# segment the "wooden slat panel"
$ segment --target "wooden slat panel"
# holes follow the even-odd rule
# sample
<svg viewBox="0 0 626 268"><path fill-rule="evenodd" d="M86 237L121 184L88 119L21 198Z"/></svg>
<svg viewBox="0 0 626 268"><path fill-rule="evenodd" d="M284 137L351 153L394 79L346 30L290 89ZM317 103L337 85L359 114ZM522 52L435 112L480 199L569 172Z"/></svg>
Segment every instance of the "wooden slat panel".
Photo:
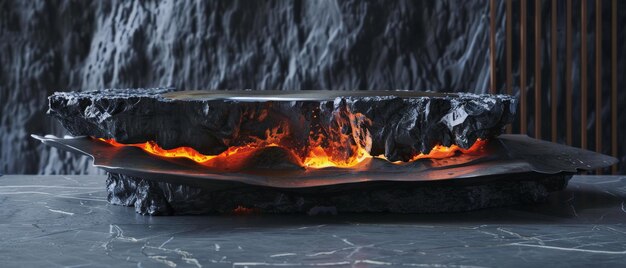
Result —
<svg viewBox="0 0 626 268"><path fill-rule="evenodd" d="M586 150L587 146L587 132L586 128L587 122L587 75L588 75L587 68L587 4L587 0L581 0L581 76L581 93L580 98L581 112L580 117L581 115L580 135L581 133L581 148Z"/></svg>
<svg viewBox="0 0 626 268"><path fill-rule="evenodd" d="M520 134L527 134L526 105L526 49L527 35L526 37L527 25L526 17L527 15L526 7L527 1L520 1L520 13L521 11L520 18L521 16L520 23L521 23L520 28Z"/></svg>
<svg viewBox="0 0 626 268"><path fill-rule="evenodd" d="M506 3L506 94L512 95L513 88L512 67L512 23L513 25L512 18L512 13L513 5L512 0L507 0ZM512 133L512 127L509 126L507 129L507 133Z"/></svg>
<svg viewBox="0 0 626 268"><path fill-rule="evenodd" d="M596 137L595 142L596 152L602 153L602 132L601 128L602 124L602 75L601 71L602 57L602 0L596 0L596 32L595 41L596 51L595 74L595 134ZM597 171L600 173L600 170Z"/></svg>
<svg viewBox="0 0 626 268"><path fill-rule="evenodd" d="M557 13L557 0L552 0L551 13L551 33L550 37L551 41L551 103L551 140L556 143L557 140L557 78L557 20L558 22Z"/></svg>
<svg viewBox="0 0 626 268"><path fill-rule="evenodd" d="M566 56L565 54L566 62L566 80L565 78L566 86L566 141L568 145L573 145L573 136L572 132L573 126L572 118L573 114L572 103L573 90L572 77L572 0L567 0L566 5Z"/></svg>
<svg viewBox="0 0 626 268"><path fill-rule="evenodd" d="M542 17L541 12L542 0L536 0L535 3L535 84L534 91L535 105L534 109L535 133L534 137L541 140L541 122L542 114L541 110L542 104L541 99L541 95L542 73L541 74L542 52L541 42L542 40L541 36L542 30L541 22L542 24L541 17Z"/></svg>
<svg viewBox="0 0 626 268"><path fill-rule="evenodd" d="M611 60L611 103L611 138L612 156L618 158L617 125L617 101L618 97L617 92L617 28L617 0L612 0L612 10L611 19L612 23L611 30ZM617 165L612 166L612 173L617 175Z"/></svg>
<svg viewBox="0 0 626 268"><path fill-rule="evenodd" d="M497 90L496 85L496 47L495 43L496 25L496 9L497 9L495 0L490 0L490 78L491 84L489 89L490 93L495 94Z"/></svg>

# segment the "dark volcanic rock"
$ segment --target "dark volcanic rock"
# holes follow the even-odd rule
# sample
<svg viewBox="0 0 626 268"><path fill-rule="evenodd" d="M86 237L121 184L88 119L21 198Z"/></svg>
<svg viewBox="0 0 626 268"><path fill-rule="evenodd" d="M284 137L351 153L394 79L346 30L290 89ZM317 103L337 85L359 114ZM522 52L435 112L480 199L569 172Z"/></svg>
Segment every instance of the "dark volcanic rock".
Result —
<svg viewBox="0 0 626 268"><path fill-rule="evenodd" d="M225 94L212 92L194 93L193 97L186 97L187 91L163 95L164 89L142 90L123 89L82 92L61 92L51 95L49 113L55 117L74 135L86 135L101 138L112 138L121 143L139 143L154 141L163 148L191 147L206 155L217 155L232 146L242 146L258 140L276 139L279 144L292 148L305 156L311 140L317 140L325 148L332 148L334 152L346 153L345 158L355 154L356 148L348 145L356 144L376 155L384 154L391 161L408 160L416 154L429 152L436 144L448 145L455 144L468 149L478 138L487 139L499 135L506 124L511 123L515 115L516 99L506 95L445 94L371 91L358 93L322 91L308 92L316 97L311 99L298 93L292 94L276 92L272 95L262 95L239 91Z"/></svg>
<svg viewBox="0 0 626 268"><path fill-rule="evenodd" d="M321 189L292 191L261 187L249 186L232 189L215 190L170 183L161 182L113 173L109 173L107 181L108 201L114 205L134 206L137 213L151 215L174 215L216 213L234 213L236 208L243 207L259 213L304 213L317 214L321 213L362 212L423 213L456 212L474 210L482 208L539 202L545 200L549 193L564 189L572 175L567 173L551 174L528 173L500 175L484 183L465 185L461 182L378 183L372 186L362 182L359 186L343 188L345 190Z"/></svg>

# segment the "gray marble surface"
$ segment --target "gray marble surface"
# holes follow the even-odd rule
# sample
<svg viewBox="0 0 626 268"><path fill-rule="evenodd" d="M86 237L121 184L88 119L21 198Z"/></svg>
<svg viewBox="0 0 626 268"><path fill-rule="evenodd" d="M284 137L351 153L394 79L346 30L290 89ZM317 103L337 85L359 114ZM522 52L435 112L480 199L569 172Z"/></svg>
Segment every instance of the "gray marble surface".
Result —
<svg viewBox="0 0 626 268"><path fill-rule="evenodd" d="M104 176L46 176L6 175L0 177L0 262L2 267L110 266L123 267L305 267L315 266L348 267L444 267L576 266L626 267L626 176L575 176L565 191L552 194L546 204L482 210L468 213L421 215L357 214L316 217L301 215L223 215L168 217L153 217L137 215L132 208L109 205L105 200Z"/></svg>

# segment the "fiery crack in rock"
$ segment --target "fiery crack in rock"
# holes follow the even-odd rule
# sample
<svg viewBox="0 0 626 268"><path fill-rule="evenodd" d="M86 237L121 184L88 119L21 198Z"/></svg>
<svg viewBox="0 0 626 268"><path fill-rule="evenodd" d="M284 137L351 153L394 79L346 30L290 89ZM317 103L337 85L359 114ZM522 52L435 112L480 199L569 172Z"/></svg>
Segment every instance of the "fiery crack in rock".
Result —
<svg viewBox="0 0 626 268"><path fill-rule="evenodd" d="M505 95L449 94L411 91L349 91L266 92L256 91L187 91L169 92L165 89L113 89L82 92L58 92L51 96L49 114L57 118L73 135L94 137L117 146L136 146L154 155L187 158L206 166L234 170L247 166L265 166L272 168L281 165L310 168L338 167L349 168L357 166L371 158L380 158L396 163L403 163L425 158L445 158L460 153L474 153L488 140L501 134L505 126L513 120L517 104L515 98ZM285 161L270 161L262 158L274 158Z"/></svg>
<svg viewBox="0 0 626 268"><path fill-rule="evenodd" d="M111 139L97 138L100 140L114 146L131 146L139 148L151 154L162 157L179 158L187 158L207 167L227 169L242 169L251 161L259 157L259 152L272 147L281 148L278 152L284 154L280 159L291 161L295 165L307 168L320 168L331 167L350 168L358 165L367 159L374 157L387 160L384 155L371 156L372 140L369 128L373 122L361 113L353 113L345 106L341 106L342 108L334 112L331 123L324 127L313 119L313 124L306 144L297 144L290 135L292 133L289 124L282 122L278 127L265 130L265 138L251 137L249 142L243 145L230 147L222 153L215 155L205 155L190 147L180 147L172 149L163 149L155 141L133 144L123 144ZM439 145L434 146L428 153L415 154L407 162L428 158L439 159L453 156L458 153L473 153L480 152L484 147L486 140L478 139L469 149L464 149L456 145L447 146ZM258 119L262 121L266 119L266 112ZM311 116L314 119L318 117L319 110ZM406 161L395 161L391 163L403 163Z"/></svg>

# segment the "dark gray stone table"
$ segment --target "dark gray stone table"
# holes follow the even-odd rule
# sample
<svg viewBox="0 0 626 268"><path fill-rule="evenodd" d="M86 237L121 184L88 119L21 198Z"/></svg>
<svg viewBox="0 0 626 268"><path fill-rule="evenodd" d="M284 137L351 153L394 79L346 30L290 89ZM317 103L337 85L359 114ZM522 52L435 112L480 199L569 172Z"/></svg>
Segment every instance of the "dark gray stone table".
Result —
<svg viewBox="0 0 626 268"><path fill-rule="evenodd" d="M482 210L468 213L423 215L357 214L330 216L282 215L225 215L162 217L140 216L131 208L110 205L105 201L104 176L5 176L0 177L0 267L108 266L125 267L305 267L313 266L350 267L496 267L526 266L545 267L598 266L626 267L626 176L578 176L573 178L566 191L552 194L546 204Z"/></svg>

